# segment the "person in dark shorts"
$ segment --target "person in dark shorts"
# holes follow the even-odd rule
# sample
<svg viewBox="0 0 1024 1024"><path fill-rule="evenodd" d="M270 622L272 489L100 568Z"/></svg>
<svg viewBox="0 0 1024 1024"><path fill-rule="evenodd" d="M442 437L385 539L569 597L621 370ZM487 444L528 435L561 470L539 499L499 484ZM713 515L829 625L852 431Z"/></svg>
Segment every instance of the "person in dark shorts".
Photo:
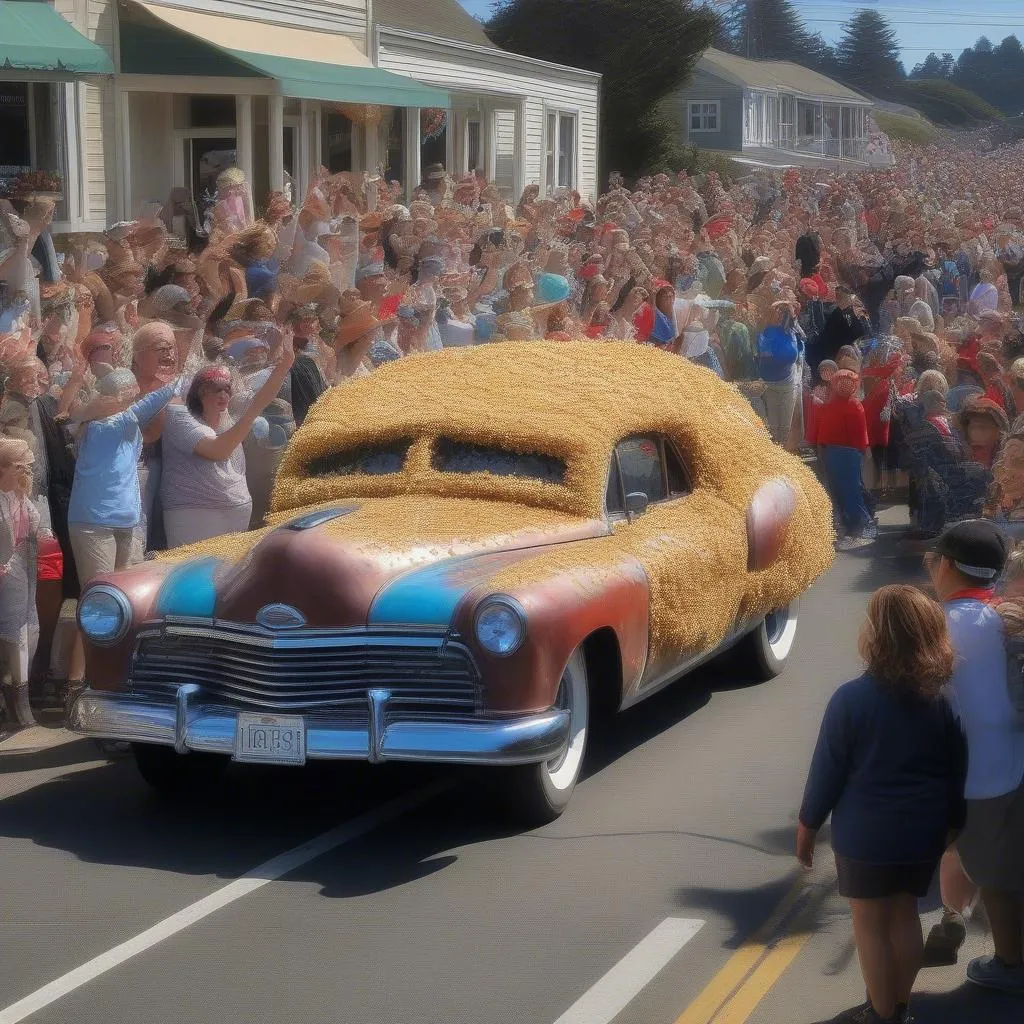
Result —
<svg viewBox="0 0 1024 1024"><path fill-rule="evenodd" d="M816 835L830 814L840 893L850 901L855 940L870 1001L836 1017L837 1024L897 1024L909 1020L909 1000L923 958L923 937L917 902L926 895L951 834L963 827L966 811L964 788L967 766L966 741L941 691L954 672L955 657L941 606L915 588L899 584L882 588L871 597L859 647L868 671L837 689L825 712L799 815L797 855L804 867L811 868Z"/></svg>

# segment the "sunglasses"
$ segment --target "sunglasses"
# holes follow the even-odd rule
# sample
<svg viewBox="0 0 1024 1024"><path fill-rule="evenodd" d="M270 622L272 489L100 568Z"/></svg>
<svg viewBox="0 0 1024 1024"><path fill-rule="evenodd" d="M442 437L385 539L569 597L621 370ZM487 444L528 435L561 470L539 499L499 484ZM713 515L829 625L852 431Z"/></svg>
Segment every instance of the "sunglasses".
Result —
<svg viewBox="0 0 1024 1024"><path fill-rule="evenodd" d="M222 394L232 395L232 386L229 384L212 383L205 386L204 391L209 394Z"/></svg>

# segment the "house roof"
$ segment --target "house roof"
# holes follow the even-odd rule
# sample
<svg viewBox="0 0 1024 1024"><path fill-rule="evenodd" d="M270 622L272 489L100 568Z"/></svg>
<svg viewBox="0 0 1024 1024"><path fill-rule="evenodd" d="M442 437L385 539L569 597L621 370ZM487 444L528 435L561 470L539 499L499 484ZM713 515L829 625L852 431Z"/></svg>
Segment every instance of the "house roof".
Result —
<svg viewBox="0 0 1024 1024"><path fill-rule="evenodd" d="M379 24L393 28L497 49L487 36L481 23L467 12L457 0L375 0L373 7L375 21Z"/></svg>
<svg viewBox="0 0 1024 1024"><path fill-rule="evenodd" d="M710 48L703 55L698 66L704 71L740 86L777 91L784 91L817 98L850 101L861 103L872 103L867 97L817 72L789 61L772 61L752 60Z"/></svg>

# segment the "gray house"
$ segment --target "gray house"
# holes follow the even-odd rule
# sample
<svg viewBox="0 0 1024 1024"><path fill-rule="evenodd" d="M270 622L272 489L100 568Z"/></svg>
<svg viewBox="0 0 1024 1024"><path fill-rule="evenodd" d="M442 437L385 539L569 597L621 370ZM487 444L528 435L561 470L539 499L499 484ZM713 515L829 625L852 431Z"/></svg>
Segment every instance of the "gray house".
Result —
<svg viewBox="0 0 1024 1024"><path fill-rule="evenodd" d="M679 125L685 143L703 148L737 154L758 163L813 163L835 160L865 162L867 158L869 115L874 102L859 93L816 72L790 62L751 60L709 48L700 60L690 83L667 101L667 108Z"/></svg>

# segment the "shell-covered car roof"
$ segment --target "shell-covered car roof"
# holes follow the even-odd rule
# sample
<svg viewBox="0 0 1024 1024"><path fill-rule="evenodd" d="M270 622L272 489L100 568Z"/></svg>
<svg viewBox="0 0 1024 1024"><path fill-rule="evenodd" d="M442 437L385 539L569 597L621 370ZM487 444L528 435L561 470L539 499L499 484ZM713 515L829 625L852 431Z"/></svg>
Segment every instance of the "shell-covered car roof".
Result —
<svg viewBox="0 0 1024 1024"><path fill-rule="evenodd" d="M760 478L789 464L789 458L773 444L747 401L732 387L686 359L632 343L582 343L508 342L445 350L390 363L369 376L330 390L315 404L284 456L271 502L275 513L338 498L413 493L470 496L540 505L587 517L602 515L611 452L617 442L632 434L658 431L674 439L688 462L696 485L720 490L755 471ZM564 486L531 479L495 476L489 473L447 474L431 468L431 447L439 437L558 457L566 462ZM385 476L364 475L311 479L306 469L328 453L397 439L414 440L404 472Z"/></svg>

